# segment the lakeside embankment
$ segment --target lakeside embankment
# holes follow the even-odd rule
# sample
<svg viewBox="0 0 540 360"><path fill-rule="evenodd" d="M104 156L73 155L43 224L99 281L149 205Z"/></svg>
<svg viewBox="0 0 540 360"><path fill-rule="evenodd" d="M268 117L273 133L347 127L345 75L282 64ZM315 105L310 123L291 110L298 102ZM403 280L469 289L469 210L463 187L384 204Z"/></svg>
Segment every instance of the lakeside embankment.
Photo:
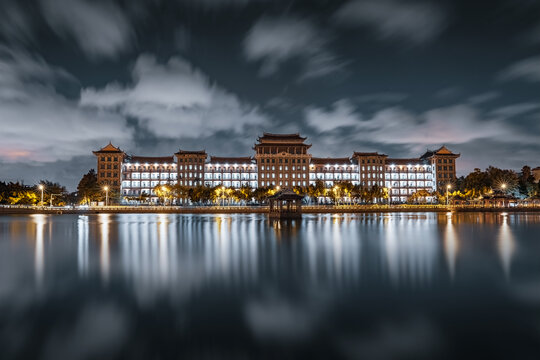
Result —
<svg viewBox="0 0 540 360"><path fill-rule="evenodd" d="M191 214L238 214L261 213L268 213L268 206L106 206L86 208L33 207L29 206L5 206L0 208L0 215L25 214L78 214L123 213L127 214L132 213L168 213ZM486 207L430 205L395 205L367 206L342 205L338 206L304 206L302 210L303 214L334 213L376 213L399 212L446 212L450 211L459 212L540 212L540 207Z"/></svg>

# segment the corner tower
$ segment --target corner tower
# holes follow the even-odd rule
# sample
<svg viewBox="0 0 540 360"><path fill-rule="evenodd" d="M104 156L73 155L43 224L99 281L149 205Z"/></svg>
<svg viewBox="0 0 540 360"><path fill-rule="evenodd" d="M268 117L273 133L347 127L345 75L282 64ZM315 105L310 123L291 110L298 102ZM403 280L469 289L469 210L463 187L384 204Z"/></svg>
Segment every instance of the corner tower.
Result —
<svg viewBox="0 0 540 360"><path fill-rule="evenodd" d="M97 171L98 183L102 185L106 185L116 192L120 191L122 164L126 155L121 149L109 143L109 144L97 151L93 151L93 152L97 159Z"/></svg>

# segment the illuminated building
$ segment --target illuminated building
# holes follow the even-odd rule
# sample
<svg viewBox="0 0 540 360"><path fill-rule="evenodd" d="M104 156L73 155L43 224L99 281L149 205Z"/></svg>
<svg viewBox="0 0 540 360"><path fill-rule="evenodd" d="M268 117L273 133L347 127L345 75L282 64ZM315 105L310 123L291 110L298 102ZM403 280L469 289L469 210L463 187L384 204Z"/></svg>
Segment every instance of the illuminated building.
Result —
<svg viewBox="0 0 540 360"><path fill-rule="evenodd" d="M255 153L255 158L258 171L258 186L262 187L269 186L278 186L287 188L291 188L295 186L307 186L308 183L309 167L312 155L307 152L311 145L305 143L306 138L302 137L298 134L276 134L264 133L262 137L258 137L257 142L254 147Z"/></svg>
<svg viewBox="0 0 540 360"><path fill-rule="evenodd" d="M375 152L354 152L352 157L326 158L312 156L308 151L312 145L305 142L306 138L296 134L275 134L265 133L258 138L253 148L255 156L231 157L210 156L203 150L190 151L181 149L172 156L154 157L131 156L111 144L93 153L97 156L98 176L99 184L107 184L118 191L126 199L134 200L149 197L151 201L156 201L157 197L153 189L159 185L180 185L190 187L201 185L212 187L222 186L236 188L247 186L254 188L261 187L279 187L283 188L306 187L320 181L328 188L345 181L368 187L376 186L389 189L393 202L406 202L411 195L423 190L430 192L443 189L456 179L456 170L455 161L461 155L453 153L444 146L434 151L429 151L417 158L389 158L388 155Z"/></svg>

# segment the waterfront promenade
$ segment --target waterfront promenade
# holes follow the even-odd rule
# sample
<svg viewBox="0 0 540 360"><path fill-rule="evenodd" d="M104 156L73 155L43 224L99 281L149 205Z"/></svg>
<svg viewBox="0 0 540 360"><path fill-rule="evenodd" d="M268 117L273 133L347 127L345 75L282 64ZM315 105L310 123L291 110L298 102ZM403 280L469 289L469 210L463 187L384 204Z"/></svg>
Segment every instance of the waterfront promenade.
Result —
<svg viewBox="0 0 540 360"><path fill-rule="evenodd" d="M169 213L192 214L215 214L226 213L231 214L236 213L240 214L259 213L268 213L269 209L268 206L98 206L85 208L77 207L50 207L28 206L9 206L0 206L0 215L17 214L88 214L111 213ZM459 212L540 212L540 206L491 207L477 206L415 205L306 205L302 207L302 212L306 214L331 213L371 213L394 212L446 212L450 211Z"/></svg>

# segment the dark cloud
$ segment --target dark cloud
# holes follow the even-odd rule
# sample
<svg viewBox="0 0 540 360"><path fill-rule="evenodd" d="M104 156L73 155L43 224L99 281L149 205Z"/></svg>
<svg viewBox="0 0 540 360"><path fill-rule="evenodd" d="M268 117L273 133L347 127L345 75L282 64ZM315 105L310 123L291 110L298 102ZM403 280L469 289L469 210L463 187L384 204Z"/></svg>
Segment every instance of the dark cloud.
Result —
<svg viewBox="0 0 540 360"><path fill-rule="evenodd" d="M540 82L540 56L536 56L518 61L502 71L499 75L499 79L505 81L513 80L518 79L524 80L530 82Z"/></svg>
<svg viewBox="0 0 540 360"><path fill-rule="evenodd" d="M375 35L385 40L406 41L413 44L421 44L432 40L439 35L446 25L446 17L443 10L435 2L419 1L377 0L353 0L345 3L335 14L335 18L336 22L344 26L353 27L365 26L373 31Z"/></svg>
<svg viewBox="0 0 540 360"><path fill-rule="evenodd" d="M328 48L329 36L319 29L314 23L309 20L287 15L279 17L264 17L258 20L249 31L244 41L244 53L248 61L261 61L261 76L268 76L275 73L285 62L299 58L304 62L303 72L300 76L300 80L327 75L341 69L345 64L336 57Z"/></svg>
<svg viewBox="0 0 540 360"><path fill-rule="evenodd" d="M94 162L91 151L111 141L132 154L168 155L181 148L205 148L210 154L249 155L256 136L264 131L303 133L313 143L312 154L319 156L349 156L354 150L381 151L393 156L419 156L426 148L446 144L462 154L458 164L458 173L492 164L506 167L537 166L540 118L537 96L540 89L539 53L533 36L538 28L537 3L529 1L495 1L488 7L472 1L385 0L321 1L208 0L144 1L37 0L25 2L5 0L1 3L4 16L0 29L0 180L24 179L28 183L47 177L67 184L71 189Z"/></svg>
<svg viewBox="0 0 540 360"><path fill-rule="evenodd" d="M128 49L133 41L134 33L129 20L123 10L112 2L106 1L66 0L41 0L43 15L48 23L59 35L68 37L74 40L77 44L88 56L97 58L104 57L113 57Z"/></svg>

